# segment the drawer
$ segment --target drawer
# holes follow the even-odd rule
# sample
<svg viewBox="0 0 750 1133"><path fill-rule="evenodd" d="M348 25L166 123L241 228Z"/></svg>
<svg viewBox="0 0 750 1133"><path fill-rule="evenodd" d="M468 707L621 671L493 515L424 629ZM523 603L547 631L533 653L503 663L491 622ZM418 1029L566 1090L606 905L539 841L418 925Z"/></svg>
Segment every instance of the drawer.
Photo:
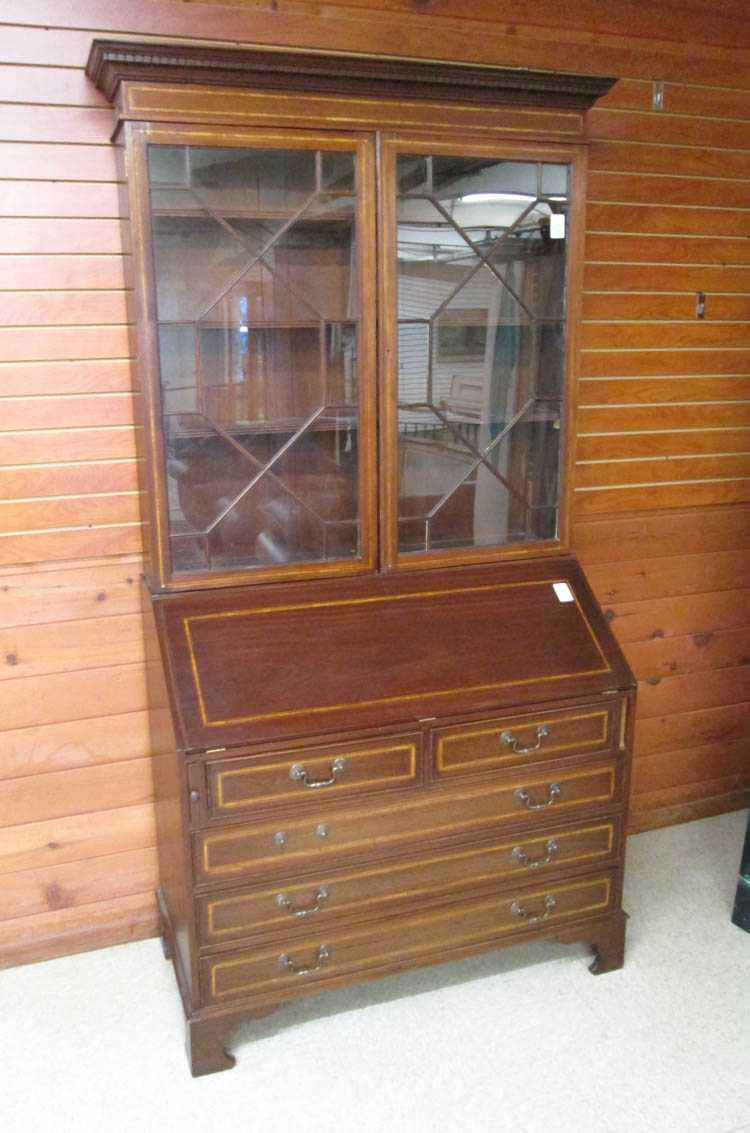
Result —
<svg viewBox="0 0 750 1133"><path fill-rule="evenodd" d="M242 951L228 952L203 959L201 969L205 1002L221 1003L247 996L271 1000L306 994L320 984L357 972L385 972L440 960L492 946L506 936L533 932L587 916L604 916L616 898L616 874L603 874L588 878L520 888L501 894L486 895L469 901L392 918L382 922L341 928L331 934L316 934Z"/></svg>
<svg viewBox="0 0 750 1133"><path fill-rule="evenodd" d="M321 802L369 791L406 787L416 783L421 771L419 759L421 737L418 732L343 744L299 748L268 754L210 760L205 765L205 809L207 819L249 814L267 807L297 805L317 805Z"/></svg>
<svg viewBox="0 0 750 1133"><path fill-rule="evenodd" d="M624 698L595 704L563 709L509 716L435 729L433 733L434 768L436 776L444 777L520 766L538 760L557 758L572 754L588 754L617 748L623 736L627 703Z"/></svg>
<svg viewBox="0 0 750 1133"><path fill-rule="evenodd" d="M312 880L281 884L200 898L197 903L199 936L202 945L213 945L258 934L305 933L339 919L373 917L408 911L416 903L435 898L459 896L473 888L508 883L530 876L540 877L576 867L603 863L620 850L620 822L616 818L575 827L552 828L543 834L528 835L458 850L435 852L417 860L373 865L356 870L323 872Z"/></svg>
<svg viewBox="0 0 750 1133"><path fill-rule="evenodd" d="M424 840L476 835L503 826L539 824L540 818L552 823L559 815L572 816L588 807L610 805L620 794L620 770L617 760L600 763L523 776L506 776L460 788L426 787L354 808L329 808L303 818L286 816L218 830L206 830L194 835L194 864L197 883L217 882L235 877L284 877L299 871L315 871L339 860L407 852Z"/></svg>

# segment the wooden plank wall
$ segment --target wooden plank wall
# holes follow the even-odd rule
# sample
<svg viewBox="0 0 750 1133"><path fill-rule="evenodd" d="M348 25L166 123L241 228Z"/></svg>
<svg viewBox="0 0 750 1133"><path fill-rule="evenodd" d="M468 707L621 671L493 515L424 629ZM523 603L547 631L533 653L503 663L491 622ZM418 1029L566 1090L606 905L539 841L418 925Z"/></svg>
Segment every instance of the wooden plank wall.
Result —
<svg viewBox="0 0 750 1133"><path fill-rule="evenodd" d="M118 152L109 145L110 111L84 78L83 67L92 35L166 36L330 48L614 74L623 78L590 118L591 159L575 514L578 552L640 679L633 820L635 829L741 805L748 785L750 446L750 34L744 0L649 3L645 0L514 0L513 23L498 18L495 0L475 0L459 18L449 0L346 0L342 3L143 0L0 0L0 728L0 963L12 964L154 933L155 853L138 584L141 538L134 446L127 218L120 213ZM652 81L664 82L664 111L651 110ZM694 318L697 291L706 292L706 319Z"/></svg>

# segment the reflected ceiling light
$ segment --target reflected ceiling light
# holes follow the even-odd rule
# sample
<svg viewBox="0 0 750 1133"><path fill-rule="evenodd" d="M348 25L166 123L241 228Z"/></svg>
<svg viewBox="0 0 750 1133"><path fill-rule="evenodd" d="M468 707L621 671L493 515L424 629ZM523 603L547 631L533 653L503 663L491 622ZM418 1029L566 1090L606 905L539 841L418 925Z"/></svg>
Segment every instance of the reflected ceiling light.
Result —
<svg viewBox="0 0 750 1133"><path fill-rule="evenodd" d="M464 204L485 203L501 203L524 202L535 201L535 197L527 194L508 192L486 192L482 193L472 193L458 198L458 203Z"/></svg>

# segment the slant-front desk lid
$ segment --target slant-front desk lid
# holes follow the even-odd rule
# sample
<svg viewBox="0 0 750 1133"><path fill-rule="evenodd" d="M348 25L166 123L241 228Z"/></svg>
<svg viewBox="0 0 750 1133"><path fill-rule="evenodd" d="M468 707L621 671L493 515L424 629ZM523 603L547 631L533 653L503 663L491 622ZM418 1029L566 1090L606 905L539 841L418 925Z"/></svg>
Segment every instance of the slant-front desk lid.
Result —
<svg viewBox="0 0 750 1133"><path fill-rule="evenodd" d="M180 746L191 750L361 728L499 709L630 687L634 681L575 560L566 558L520 564L338 580L280 586L267 585L155 596L154 602Z"/></svg>

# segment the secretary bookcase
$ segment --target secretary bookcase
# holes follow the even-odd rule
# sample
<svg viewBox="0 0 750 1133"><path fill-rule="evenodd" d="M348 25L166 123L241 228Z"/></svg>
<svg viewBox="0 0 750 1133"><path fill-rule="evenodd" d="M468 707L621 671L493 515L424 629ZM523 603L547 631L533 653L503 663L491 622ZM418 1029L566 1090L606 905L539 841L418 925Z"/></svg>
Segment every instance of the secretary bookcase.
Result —
<svg viewBox="0 0 750 1133"><path fill-rule="evenodd" d="M612 83L608 79L359 57L95 41L87 72L116 108L113 141L124 143L136 283L143 484L147 507L147 629L155 643L150 673L163 939L184 1001L193 1074L234 1065L225 1047L238 1024L302 995L541 936L590 943L598 972L623 963L622 855L633 711L633 680L567 545L585 178L584 112Z"/></svg>

